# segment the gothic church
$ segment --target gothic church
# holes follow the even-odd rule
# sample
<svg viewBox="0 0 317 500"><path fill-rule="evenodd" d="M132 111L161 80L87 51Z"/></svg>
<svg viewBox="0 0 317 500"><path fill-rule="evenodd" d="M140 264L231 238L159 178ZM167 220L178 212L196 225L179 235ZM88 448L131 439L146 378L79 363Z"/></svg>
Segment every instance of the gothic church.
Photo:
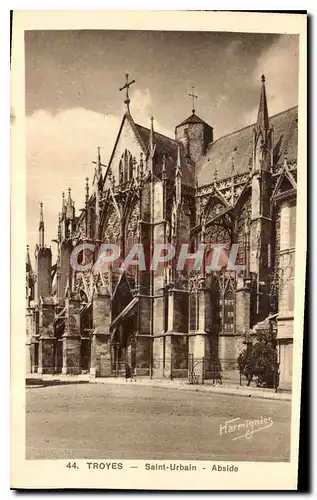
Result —
<svg viewBox="0 0 317 500"><path fill-rule="evenodd" d="M52 263L51 249L44 242L43 205L40 210L39 237L34 271L27 250L26 273L27 372L72 374L89 373L91 377L109 377L121 375L127 362L138 377L167 378L187 378L194 368L197 377L213 378L216 366L223 380L231 380L236 370L236 360L247 336L262 329L275 337L278 353L280 387L291 389L293 336L295 231L297 172L297 106L270 117L266 95L265 79L262 75L256 123L215 140L212 126L197 116L195 111L175 128L175 138L170 138L156 132L152 119L149 128L135 123L130 112L129 81L123 88L126 92L126 109L108 165L103 166L98 149L92 193L86 183L85 205L78 214L69 188L68 197L63 194L56 239L58 253L56 263ZM194 253L202 241L209 245L220 243L229 246L238 242L237 262L244 268L240 271L231 271L224 267L217 271L178 270L173 262L155 271L132 266L124 271L112 266L94 274L91 269L75 271L70 264L71 251L79 244L94 244L96 260L99 246L106 242L119 244L122 256L126 256L135 243L143 244L146 259L155 243L171 243L177 248L185 241Z"/></svg>

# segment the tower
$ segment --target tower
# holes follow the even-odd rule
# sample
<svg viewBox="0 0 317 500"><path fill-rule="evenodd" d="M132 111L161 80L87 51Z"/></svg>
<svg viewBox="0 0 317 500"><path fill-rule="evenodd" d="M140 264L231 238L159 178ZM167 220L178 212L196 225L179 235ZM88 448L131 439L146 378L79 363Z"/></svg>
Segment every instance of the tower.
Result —
<svg viewBox="0 0 317 500"><path fill-rule="evenodd" d="M185 154L191 162L196 163L200 160L205 153L208 145L213 142L213 128L196 115L195 104L195 99L199 99L194 93L194 86L193 88L193 92L189 94L193 101L192 115L190 116L175 128L175 139L183 144Z"/></svg>
<svg viewBox="0 0 317 500"><path fill-rule="evenodd" d="M40 210L39 233L39 243L36 247L35 257L36 259L36 283L35 300L38 305L40 302L40 298L43 297L43 298L50 297L51 293L51 279L52 257L51 247L46 247L44 239L45 231L43 211L43 203L40 203Z"/></svg>
<svg viewBox="0 0 317 500"><path fill-rule="evenodd" d="M54 367L54 330L53 326L54 314L54 304L51 296L52 290L51 269L52 271L52 253L50 247L46 247L44 238L45 232L43 209L43 203L40 203L40 210L39 233L39 245L37 245L35 254L36 260L36 286L35 301L39 314L39 355L38 362L39 364L38 373L53 373Z"/></svg>
<svg viewBox="0 0 317 500"><path fill-rule="evenodd" d="M271 242L271 228L270 199L268 189L271 175L272 157L272 135L274 130L270 127L265 84L265 75L261 76L261 89L259 106L258 110L257 121L253 129L253 152L251 176L251 186L252 190L251 199L250 251L250 271L256 275L257 279L257 289L256 320L260 320L266 317L268 313L268 291L267 286L270 269L269 255Z"/></svg>
<svg viewBox="0 0 317 500"><path fill-rule="evenodd" d="M72 247L71 236L76 226L75 207L75 203L71 195L71 189L69 186L67 200L62 192L62 205L61 216L59 222L58 232L61 236L59 245L60 251L60 277L59 288L60 298L63 302L66 286L70 283L71 285L70 258Z"/></svg>

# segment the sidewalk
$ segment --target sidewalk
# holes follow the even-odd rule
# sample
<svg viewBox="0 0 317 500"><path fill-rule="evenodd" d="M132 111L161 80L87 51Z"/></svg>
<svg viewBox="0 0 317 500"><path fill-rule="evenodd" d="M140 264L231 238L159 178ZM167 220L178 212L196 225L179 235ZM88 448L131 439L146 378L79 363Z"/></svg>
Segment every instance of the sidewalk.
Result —
<svg viewBox="0 0 317 500"><path fill-rule="evenodd" d="M89 374L77 375L49 375L31 374L26 376L26 382L28 387L36 387L48 385L88 383L120 385L132 384L135 386L143 386L190 391L214 393L266 399L286 401L291 401L292 395L290 392L279 392L275 393L273 389L265 389L253 387L241 386L230 386L218 385L214 386L207 380L204 385L191 385L185 380L172 380L156 379L140 378L133 382L127 381L122 377L114 378L92 378Z"/></svg>

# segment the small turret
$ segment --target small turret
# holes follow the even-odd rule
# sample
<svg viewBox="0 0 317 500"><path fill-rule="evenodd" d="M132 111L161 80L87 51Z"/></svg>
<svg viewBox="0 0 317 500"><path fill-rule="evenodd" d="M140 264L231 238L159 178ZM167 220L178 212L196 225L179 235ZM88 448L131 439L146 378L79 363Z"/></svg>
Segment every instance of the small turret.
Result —
<svg viewBox="0 0 317 500"><path fill-rule="evenodd" d="M74 219L75 217L75 211L74 202L71 197L71 189L69 186L68 191L68 196L66 204L66 219L69 220L69 221Z"/></svg>

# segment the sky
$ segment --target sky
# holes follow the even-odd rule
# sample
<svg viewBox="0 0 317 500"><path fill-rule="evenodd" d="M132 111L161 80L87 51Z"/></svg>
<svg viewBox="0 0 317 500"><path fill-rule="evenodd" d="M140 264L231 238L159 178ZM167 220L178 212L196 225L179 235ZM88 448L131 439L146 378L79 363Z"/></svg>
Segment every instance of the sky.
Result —
<svg viewBox="0 0 317 500"><path fill-rule="evenodd" d="M261 74L265 73L269 112L270 116L296 105L298 101L298 35L201 32L135 31L56 31L25 31L25 47L27 198L28 243L33 250L38 238L39 202L44 202L45 240L55 253L55 243L58 214L61 208L61 193L71 187L77 213L83 207L85 178L93 178L93 161L100 145L103 164L107 164L125 109L124 94L118 90L125 82L126 71L135 82L130 88L131 112L135 122L150 127L150 117L154 116L154 126L157 131L174 138L175 127L192 113L192 101L188 95L194 85L197 98L195 105L196 114L214 127L214 139L255 122L259 99Z"/></svg>

